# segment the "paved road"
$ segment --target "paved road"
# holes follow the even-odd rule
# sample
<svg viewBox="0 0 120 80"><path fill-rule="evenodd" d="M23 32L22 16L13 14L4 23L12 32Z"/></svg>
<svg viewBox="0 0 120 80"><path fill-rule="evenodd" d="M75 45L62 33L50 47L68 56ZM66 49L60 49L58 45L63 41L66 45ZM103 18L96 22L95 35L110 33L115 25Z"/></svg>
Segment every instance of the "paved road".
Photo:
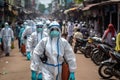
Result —
<svg viewBox="0 0 120 80"><path fill-rule="evenodd" d="M0 80L30 80L30 67L29 69L30 62L26 60L26 58L22 56L22 55L18 50L17 46L17 42L15 42L15 49L12 50L11 55L10 57L4 57L4 56L0 58ZM100 80L100 78L97 71L98 67L93 63L92 62L90 59L86 58L81 54L76 54L77 62L77 69L75 74L76 76L76 80Z"/></svg>
<svg viewBox="0 0 120 80"><path fill-rule="evenodd" d="M98 70L97 72L98 68L95 64L94 65L90 59L86 58L82 55L80 54L76 54L77 60L77 67L76 76L76 80L101 80L98 78L100 78L98 74Z"/></svg>

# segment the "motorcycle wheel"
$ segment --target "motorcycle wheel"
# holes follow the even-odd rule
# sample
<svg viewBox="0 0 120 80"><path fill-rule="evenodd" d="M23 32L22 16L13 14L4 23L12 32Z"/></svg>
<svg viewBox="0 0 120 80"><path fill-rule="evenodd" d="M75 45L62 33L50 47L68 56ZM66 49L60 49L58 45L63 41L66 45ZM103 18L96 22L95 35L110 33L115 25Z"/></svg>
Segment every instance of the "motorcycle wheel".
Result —
<svg viewBox="0 0 120 80"><path fill-rule="evenodd" d="M79 51L83 54L85 53L85 49L81 47L79 47Z"/></svg>
<svg viewBox="0 0 120 80"><path fill-rule="evenodd" d="M91 48L92 47L86 47L84 55L86 58L90 58Z"/></svg>
<svg viewBox="0 0 120 80"><path fill-rule="evenodd" d="M94 54L94 52L98 50L98 48L94 48L94 50L93 48L90 54L90 57L91 59Z"/></svg>
<svg viewBox="0 0 120 80"><path fill-rule="evenodd" d="M111 73L111 69L108 67L111 66L110 63L106 63L108 62L105 63L101 65L100 66L98 70L99 75L104 79L110 79L113 75Z"/></svg>
<svg viewBox="0 0 120 80"><path fill-rule="evenodd" d="M102 54L98 51L99 52L94 53L91 59L92 59L92 60L96 65L100 65L101 61L100 54Z"/></svg>

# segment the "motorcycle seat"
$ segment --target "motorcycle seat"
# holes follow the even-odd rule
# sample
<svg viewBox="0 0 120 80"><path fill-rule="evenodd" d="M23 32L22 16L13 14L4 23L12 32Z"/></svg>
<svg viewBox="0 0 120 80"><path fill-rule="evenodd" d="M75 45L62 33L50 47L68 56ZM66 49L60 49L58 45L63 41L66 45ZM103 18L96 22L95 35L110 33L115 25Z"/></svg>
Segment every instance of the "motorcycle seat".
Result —
<svg viewBox="0 0 120 80"><path fill-rule="evenodd" d="M79 42L87 42L89 40L87 39L77 38L76 41Z"/></svg>
<svg viewBox="0 0 120 80"><path fill-rule="evenodd" d="M114 55L118 62L120 63L120 53L116 52L114 52Z"/></svg>

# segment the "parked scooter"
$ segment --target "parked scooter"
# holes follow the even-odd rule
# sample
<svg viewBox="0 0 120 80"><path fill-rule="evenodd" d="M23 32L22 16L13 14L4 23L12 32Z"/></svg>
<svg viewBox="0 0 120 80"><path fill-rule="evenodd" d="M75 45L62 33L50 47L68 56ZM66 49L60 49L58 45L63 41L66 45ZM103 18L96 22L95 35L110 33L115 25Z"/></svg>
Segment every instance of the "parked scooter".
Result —
<svg viewBox="0 0 120 80"><path fill-rule="evenodd" d="M101 38L97 37L90 37L89 36L88 41L86 45L86 49L85 47L86 52L84 54L86 58L89 58L93 55L94 51L99 50L97 48L97 44L100 43L101 43Z"/></svg>
<svg viewBox="0 0 120 80"><path fill-rule="evenodd" d="M117 78L119 80L120 80L120 53L113 51L115 52L110 52L110 55L112 57L108 60L103 61L100 66L98 72L101 77L105 79L109 79L113 76Z"/></svg>
<svg viewBox="0 0 120 80"><path fill-rule="evenodd" d="M86 39L76 38L76 40L74 48L74 53L77 53L78 49L81 53L84 53L86 44L88 40Z"/></svg>
<svg viewBox="0 0 120 80"><path fill-rule="evenodd" d="M100 65L102 61L106 60L110 58L109 53L109 51L113 51L115 49L111 48L113 47L111 46L106 43L100 43L102 44L98 44L97 47L98 49L93 53L91 58L93 62L97 65Z"/></svg>

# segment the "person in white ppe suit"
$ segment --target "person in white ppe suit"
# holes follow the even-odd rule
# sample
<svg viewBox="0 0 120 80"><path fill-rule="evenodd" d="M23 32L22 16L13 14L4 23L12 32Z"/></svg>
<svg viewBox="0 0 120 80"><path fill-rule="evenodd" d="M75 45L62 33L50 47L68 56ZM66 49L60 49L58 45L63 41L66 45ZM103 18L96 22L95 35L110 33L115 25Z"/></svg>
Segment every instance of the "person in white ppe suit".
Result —
<svg viewBox="0 0 120 80"><path fill-rule="evenodd" d="M3 42L4 49L5 55L5 56L9 56L10 55L11 43L14 39L13 30L10 28L8 23L6 21L5 26L6 27L2 28L0 38L0 45L2 40Z"/></svg>
<svg viewBox="0 0 120 80"><path fill-rule="evenodd" d="M50 26L49 33L48 37L42 39L37 45L34 50L33 55L33 60L35 64L36 67L34 68L36 72L37 70L38 72L39 67L38 66L42 67L42 80L62 80L61 77L62 68L62 64L64 60L64 58L67 62L69 66L70 73L69 78L69 80L75 80L75 76L74 73L76 69L76 60L75 55L72 48L68 42L68 41L61 37L61 34L60 25L55 21L53 22L48 26ZM42 65L40 65L41 61L43 62ZM44 58L43 56L44 53Z"/></svg>
<svg viewBox="0 0 120 80"><path fill-rule="evenodd" d="M38 22L36 25L36 31L32 33L30 37L27 41L27 50L26 48L27 54L27 58L29 61L31 57L31 66L30 64L31 72L31 76L32 74L31 79L32 80L38 80L42 79L41 74L41 68L39 71L35 71L34 68L35 68L34 63L32 59L32 55L34 54L32 54L35 47L41 39L48 36L47 33L44 32L43 29L44 26L42 22ZM38 73L38 74L37 75L37 73Z"/></svg>
<svg viewBox="0 0 120 80"><path fill-rule="evenodd" d="M49 30L49 28L50 20L47 20L45 24L44 32L45 31L47 34Z"/></svg>
<svg viewBox="0 0 120 80"><path fill-rule="evenodd" d="M27 54L21 51L22 41L22 35L24 31L27 26L27 22L24 22L21 26L19 34L20 42L20 50L23 55L25 54Z"/></svg>
<svg viewBox="0 0 120 80"><path fill-rule="evenodd" d="M31 20L28 24L30 25L28 27L27 25L22 35L22 39L24 39L26 36L26 38L30 37L31 34L36 31L36 27L34 22L32 21Z"/></svg>
<svg viewBox="0 0 120 80"><path fill-rule="evenodd" d="M21 43L26 45L26 43L31 34L36 31L36 27L34 22L32 21L31 20L28 24L30 25L28 27L27 25L24 31L23 31L21 39ZM27 48L27 47L26 46L26 48Z"/></svg>
<svg viewBox="0 0 120 80"><path fill-rule="evenodd" d="M33 55L28 53L32 53L32 52L39 41L43 38L48 36L47 33L44 32L44 24L41 22L37 22L36 27L36 31L32 33L27 41L27 46L26 44L27 48L26 47L27 55L27 59L30 60L30 54L31 56Z"/></svg>
<svg viewBox="0 0 120 80"><path fill-rule="evenodd" d="M27 22L25 22L21 25L20 33L19 33L20 40L21 40L23 32L24 32L25 28L27 27ZM20 41L21 42L21 41Z"/></svg>

